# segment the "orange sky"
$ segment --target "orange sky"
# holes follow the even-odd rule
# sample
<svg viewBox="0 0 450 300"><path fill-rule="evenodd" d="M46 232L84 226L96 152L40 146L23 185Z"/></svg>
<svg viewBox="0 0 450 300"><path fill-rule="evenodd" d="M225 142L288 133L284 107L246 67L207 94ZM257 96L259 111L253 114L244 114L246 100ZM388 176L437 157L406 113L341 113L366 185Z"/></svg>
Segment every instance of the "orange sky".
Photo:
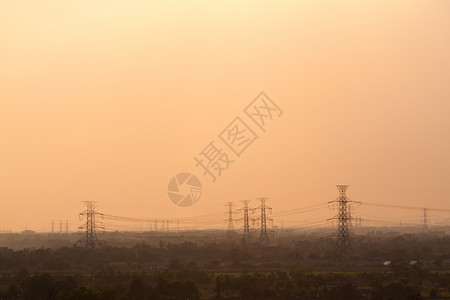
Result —
<svg viewBox="0 0 450 300"><path fill-rule="evenodd" d="M337 198L336 184L350 184L348 194L353 200L406 205L450 208L450 5L448 1L197 1L19 1L0 1L0 200L3 204L0 214L0 230L50 230L51 220L69 220L73 231L78 225L78 213L83 210L82 200L99 200L99 210L108 214L148 218L184 217L224 211L224 202L267 196L274 212L323 203ZM237 116L243 116L243 109L263 90L280 106L284 114L273 122L216 183L210 183L192 159ZM170 178L180 172L194 172L201 179L204 190L199 202L190 208L178 208L167 199L166 190ZM360 207L357 214L396 217L400 214L420 217L420 212L384 210ZM331 217L335 212L327 210L283 219L286 225Z"/></svg>

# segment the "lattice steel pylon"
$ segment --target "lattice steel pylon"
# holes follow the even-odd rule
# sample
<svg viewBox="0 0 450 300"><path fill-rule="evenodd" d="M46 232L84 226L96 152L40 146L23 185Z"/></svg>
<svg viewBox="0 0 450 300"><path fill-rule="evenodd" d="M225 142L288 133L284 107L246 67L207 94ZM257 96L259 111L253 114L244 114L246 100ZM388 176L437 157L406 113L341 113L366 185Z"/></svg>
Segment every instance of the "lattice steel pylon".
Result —
<svg viewBox="0 0 450 300"><path fill-rule="evenodd" d="M351 240L354 235L352 227L352 218L350 208L352 201L346 195L346 191L349 186L347 185L337 185L339 192L339 197L333 201L329 201L330 204L337 205L338 210L338 214L333 218L328 220L337 220L338 224L337 232L336 245L336 251L342 261L346 260L349 254L351 247Z"/></svg>
<svg viewBox="0 0 450 300"><path fill-rule="evenodd" d="M428 210L427 208L423 208L423 230L424 232L428 232L428 217L427 210Z"/></svg>
<svg viewBox="0 0 450 300"><path fill-rule="evenodd" d="M261 203L259 208L261 212L260 219L260 242L268 243L269 241L268 235L267 232L267 221L271 221L274 220L268 217L267 216L267 212L268 210L270 214L272 210L272 208L267 206L265 202L269 199L268 198L263 197L259 198L258 199Z"/></svg>
<svg viewBox="0 0 450 300"><path fill-rule="evenodd" d="M233 221L234 223L233 214L233 208L234 204L232 202L228 202L226 205L227 208L228 206L228 224L227 231L230 232L234 230L234 228Z"/></svg>
<svg viewBox="0 0 450 300"><path fill-rule="evenodd" d="M249 209L248 205L250 202L250 200L244 200L240 201L244 204L243 208L237 210L237 212L243 212L243 217L239 219L240 221L243 220L243 236L247 238L251 237L250 236L250 232L249 213Z"/></svg>
<svg viewBox="0 0 450 300"><path fill-rule="evenodd" d="M86 217L86 223L79 227L79 231L85 231L85 248L93 249L103 244L98 240L96 233L96 229L104 229L100 222L96 221L96 215L104 216L102 214L95 211L95 207L96 201L82 201L86 206L86 210L80 213L80 221L84 217Z"/></svg>

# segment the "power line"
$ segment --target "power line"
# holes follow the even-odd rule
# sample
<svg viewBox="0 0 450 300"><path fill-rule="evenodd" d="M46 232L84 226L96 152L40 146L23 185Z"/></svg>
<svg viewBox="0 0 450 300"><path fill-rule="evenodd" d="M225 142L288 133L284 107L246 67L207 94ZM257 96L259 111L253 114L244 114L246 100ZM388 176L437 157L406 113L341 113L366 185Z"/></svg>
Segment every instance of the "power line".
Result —
<svg viewBox="0 0 450 300"><path fill-rule="evenodd" d="M370 206L384 207L389 208L404 209L419 210L423 210L424 208L425 207L406 206L399 205L383 204L377 203L363 202L359 202L362 204ZM436 208L425 208L429 211L435 211L446 212L450 212L450 209Z"/></svg>

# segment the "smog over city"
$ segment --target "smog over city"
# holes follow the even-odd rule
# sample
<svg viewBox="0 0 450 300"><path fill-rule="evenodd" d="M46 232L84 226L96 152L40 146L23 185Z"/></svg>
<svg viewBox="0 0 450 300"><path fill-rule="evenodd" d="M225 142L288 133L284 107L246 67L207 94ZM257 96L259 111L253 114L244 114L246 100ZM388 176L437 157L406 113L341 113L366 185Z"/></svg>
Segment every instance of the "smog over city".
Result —
<svg viewBox="0 0 450 300"><path fill-rule="evenodd" d="M450 299L450 0L348 1L255 1L178 1L106 1L0 0L0 202L0 299L88 299L92 300L191 299Z"/></svg>

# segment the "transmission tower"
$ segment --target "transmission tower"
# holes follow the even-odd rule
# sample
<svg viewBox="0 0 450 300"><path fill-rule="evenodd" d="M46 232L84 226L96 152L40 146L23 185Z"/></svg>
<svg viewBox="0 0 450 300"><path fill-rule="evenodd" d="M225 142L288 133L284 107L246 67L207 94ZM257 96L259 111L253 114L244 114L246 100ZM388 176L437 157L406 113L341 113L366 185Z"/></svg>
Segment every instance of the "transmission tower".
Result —
<svg viewBox="0 0 450 300"><path fill-rule="evenodd" d="M228 202L226 205L227 208L228 206L228 226L227 231L230 232L234 230L233 221L234 223L233 214L233 208L234 204L232 202Z"/></svg>
<svg viewBox="0 0 450 300"><path fill-rule="evenodd" d="M102 244L98 239L96 235L96 229L104 229L96 219L96 215L104 216L102 214L95 211L95 201L82 201L86 206L86 210L80 214L80 221L84 217L86 217L86 223L79 227L79 231L84 229L85 233L85 248L96 248Z"/></svg>
<svg viewBox="0 0 450 300"><path fill-rule="evenodd" d="M427 210L428 210L427 208L423 208L423 228L424 232L427 232L428 230L428 219Z"/></svg>
<svg viewBox="0 0 450 300"><path fill-rule="evenodd" d="M267 217L267 212L268 210L270 214L272 210L272 208L267 206L266 204L267 198L261 197L263 198L258 198L258 199L261 203L259 208L261 212L260 219L260 242L268 243L269 241L268 235L267 232L267 221L273 221L271 218Z"/></svg>
<svg viewBox="0 0 450 300"><path fill-rule="evenodd" d="M353 225L354 220L355 221L353 217L352 218L351 206L349 205L347 205L347 209L348 217L349 223L348 221L349 227L351 227L352 229Z"/></svg>
<svg viewBox="0 0 450 300"><path fill-rule="evenodd" d="M243 236L247 238L251 237L250 236L250 234L249 209L248 205L250 202L250 200L243 200L241 202L244 204L243 208L237 210L237 212L243 212L243 217L239 219L239 221L243 220Z"/></svg>
<svg viewBox="0 0 450 300"><path fill-rule="evenodd" d="M351 208L350 207L352 202L346 195L346 191L349 185L337 185L339 192L339 197L333 201L329 202L338 208L338 215L331 219L337 220L338 224L337 233L336 246L336 250L338 254L343 261L347 258L349 250L351 249L351 239L353 235L352 224Z"/></svg>

